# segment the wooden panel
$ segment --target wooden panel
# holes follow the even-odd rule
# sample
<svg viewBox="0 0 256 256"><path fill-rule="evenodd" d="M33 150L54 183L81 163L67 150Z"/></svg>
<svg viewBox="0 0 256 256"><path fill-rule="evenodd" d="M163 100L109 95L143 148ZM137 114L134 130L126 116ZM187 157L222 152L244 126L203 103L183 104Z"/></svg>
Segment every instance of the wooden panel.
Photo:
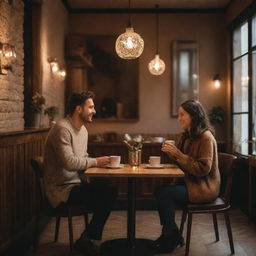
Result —
<svg viewBox="0 0 256 256"><path fill-rule="evenodd" d="M27 131L23 133L16 134L12 133L1 136L0 134L0 231L0 252L7 248L16 237L19 236L24 229L34 217L38 208L38 201L36 195L35 177L33 171L30 166L30 159L43 153L44 142L48 131L49 130L45 129L43 130L38 130L38 132L34 131L30 133Z"/></svg>

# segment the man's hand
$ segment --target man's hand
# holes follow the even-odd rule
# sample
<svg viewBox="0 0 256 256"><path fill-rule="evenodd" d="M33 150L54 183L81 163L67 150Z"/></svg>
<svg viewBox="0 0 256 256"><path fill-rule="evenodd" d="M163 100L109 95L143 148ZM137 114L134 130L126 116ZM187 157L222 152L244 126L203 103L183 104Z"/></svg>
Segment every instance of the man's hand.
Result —
<svg viewBox="0 0 256 256"><path fill-rule="evenodd" d="M99 167L104 167L110 163L110 157L108 156L101 156L103 157L97 157L96 159L98 168Z"/></svg>

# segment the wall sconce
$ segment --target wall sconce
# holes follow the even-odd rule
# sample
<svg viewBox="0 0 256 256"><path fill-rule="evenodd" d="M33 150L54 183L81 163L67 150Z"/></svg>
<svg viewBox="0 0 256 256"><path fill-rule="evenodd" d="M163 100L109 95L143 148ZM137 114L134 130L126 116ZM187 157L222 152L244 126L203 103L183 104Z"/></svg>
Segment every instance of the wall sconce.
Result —
<svg viewBox="0 0 256 256"><path fill-rule="evenodd" d="M65 69L60 69L58 72L58 77L60 81L64 81L66 76L66 72Z"/></svg>
<svg viewBox="0 0 256 256"><path fill-rule="evenodd" d="M59 69L59 64L56 58L48 58L48 61L50 65L52 73L53 72L54 73L58 72L60 68Z"/></svg>
<svg viewBox="0 0 256 256"><path fill-rule="evenodd" d="M64 68L61 68L61 67L56 58L48 58L48 62L49 62L52 73L57 76L60 81L64 81L66 76L66 72Z"/></svg>
<svg viewBox="0 0 256 256"><path fill-rule="evenodd" d="M220 88L221 82L220 74L216 74L213 79L214 87L216 88Z"/></svg>
<svg viewBox="0 0 256 256"><path fill-rule="evenodd" d="M11 45L6 43L0 43L0 74L2 75L6 75L8 74L8 70L12 70L11 63L16 57L16 54L14 46Z"/></svg>

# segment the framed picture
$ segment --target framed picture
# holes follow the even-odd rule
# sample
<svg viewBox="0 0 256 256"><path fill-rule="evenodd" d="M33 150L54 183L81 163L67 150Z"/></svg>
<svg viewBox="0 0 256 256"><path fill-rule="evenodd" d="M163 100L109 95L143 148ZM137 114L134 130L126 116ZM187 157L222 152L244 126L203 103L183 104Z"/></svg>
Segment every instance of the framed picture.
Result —
<svg viewBox="0 0 256 256"><path fill-rule="evenodd" d="M171 116L176 117L178 114L178 108L182 102L189 99L193 99L197 100L199 93L199 63L198 58L199 60L199 49L197 41L184 41L178 40L172 42L172 68L171 91L172 95L171 96Z"/></svg>

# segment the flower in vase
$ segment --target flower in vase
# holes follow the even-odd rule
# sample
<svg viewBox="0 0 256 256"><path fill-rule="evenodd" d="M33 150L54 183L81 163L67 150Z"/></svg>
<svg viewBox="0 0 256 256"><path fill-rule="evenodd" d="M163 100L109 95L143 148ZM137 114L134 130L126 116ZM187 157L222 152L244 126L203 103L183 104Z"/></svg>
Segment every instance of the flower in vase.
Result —
<svg viewBox="0 0 256 256"><path fill-rule="evenodd" d="M143 143L143 137L140 135L134 136L136 137L131 137L129 134L125 134L124 136L124 140L123 140L125 144L126 144L129 151L137 151L142 149Z"/></svg>
<svg viewBox="0 0 256 256"><path fill-rule="evenodd" d="M36 91L35 95L32 96L31 107L32 111L36 113L42 113L43 107L44 103L45 105L45 100L44 96L43 96L37 92Z"/></svg>

